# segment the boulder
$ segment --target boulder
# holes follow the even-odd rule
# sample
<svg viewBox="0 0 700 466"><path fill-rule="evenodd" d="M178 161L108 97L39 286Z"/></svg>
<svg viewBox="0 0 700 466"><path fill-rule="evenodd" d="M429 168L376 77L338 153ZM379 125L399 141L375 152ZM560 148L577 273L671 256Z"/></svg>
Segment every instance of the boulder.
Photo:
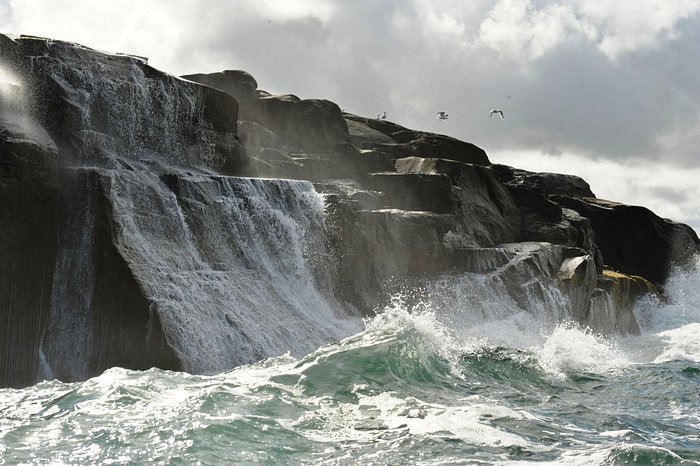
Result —
<svg viewBox="0 0 700 466"><path fill-rule="evenodd" d="M334 103L328 100L312 99L300 99L292 94L283 96L270 96L258 99L255 112L255 120L272 131L280 137L282 141L289 145L307 152L314 152L323 151L336 144L350 142L350 136L340 108Z"/></svg>
<svg viewBox="0 0 700 466"><path fill-rule="evenodd" d="M216 73L184 75L182 78L220 90L234 97L239 104L239 118L242 120L250 120L254 119L255 106L257 86L257 82L253 76L246 72L241 70L226 70Z"/></svg>
<svg viewBox="0 0 700 466"><path fill-rule="evenodd" d="M519 187L527 190L536 192L546 196L551 194L586 197L595 197L591 190L588 183L578 176L552 173L537 173L497 164L492 166L495 172L501 181L511 187Z"/></svg>
<svg viewBox="0 0 700 466"><path fill-rule="evenodd" d="M306 152L323 152L333 145L350 142L350 136L343 114L338 106L331 101L318 99L301 99L294 95L271 95L265 92L257 91L257 83L253 77L242 71L229 70L217 73L184 75L183 78L224 91L238 100L242 108L241 119L254 121L274 133L282 144Z"/></svg>
<svg viewBox="0 0 700 466"><path fill-rule="evenodd" d="M420 131L411 130L391 122L384 120L371 119L345 113L344 117L348 123L353 144L364 149L373 149L387 154L395 159L412 156L427 158L438 158L479 165L489 165L490 162L484 150L470 143L464 142L448 136Z"/></svg>
<svg viewBox="0 0 700 466"><path fill-rule="evenodd" d="M591 221L591 226L595 234L595 242L600 250L604 263L621 272L630 275L638 275L658 285L664 284L674 266L684 264L700 250L700 240L695 232L689 226L662 219L644 207L626 205L600 199L586 198L577 198L566 196L554 196L551 198L558 203L574 210Z"/></svg>

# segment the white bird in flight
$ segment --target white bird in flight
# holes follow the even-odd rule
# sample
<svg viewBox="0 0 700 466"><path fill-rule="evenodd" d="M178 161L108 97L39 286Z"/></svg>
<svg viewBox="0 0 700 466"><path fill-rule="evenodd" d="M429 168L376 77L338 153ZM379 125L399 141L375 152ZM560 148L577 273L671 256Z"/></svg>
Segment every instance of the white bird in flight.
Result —
<svg viewBox="0 0 700 466"><path fill-rule="evenodd" d="M504 117L504 116L502 111L500 110L492 109L490 113L490 117L494 116L492 115L494 114L498 114L503 121Z"/></svg>
<svg viewBox="0 0 700 466"><path fill-rule="evenodd" d="M441 111L442 112L437 112L436 117L437 119L442 120L447 120L448 118L448 113Z"/></svg>

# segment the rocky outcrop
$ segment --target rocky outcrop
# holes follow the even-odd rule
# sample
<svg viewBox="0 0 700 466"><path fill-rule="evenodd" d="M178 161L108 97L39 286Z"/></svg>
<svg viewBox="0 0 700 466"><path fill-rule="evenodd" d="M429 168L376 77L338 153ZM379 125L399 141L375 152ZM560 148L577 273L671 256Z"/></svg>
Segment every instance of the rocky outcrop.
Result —
<svg viewBox="0 0 700 466"><path fill-rule="evenodd" d="M346 113L345 118L348 123L353 144L362 149L370 149L385 153L390 157L396 159L408 156L415 156L425 158L438 158L480 165L489 165L490 163L485 151L475 145L442 135L412 130L384 120L370 119Z"/></svg>
<svg viewBox="0 0 700 466"><path fill-rule="evenodd" d="M661 285L665 282L672 268L676 265L683 265L697 253L700 247L700 241L697 235L690 227L659 217L649 210L643 207L625 205L600 199L563 196L553 196L555 201L576 211L583 216L590 220L592 229L595 233L595 242L601 253L605 263L614 269L627 274L641 276L656 284Z"/></svg>
<svg viewBox="0 0 700 466"><path fill-rule="evenodd" d="M602 270L602 258L598 250L589 220L572 209L564 208L551 198L555 195L578 196L594 196L586 182L576 176L545 173L535 173L500 165L493 165L494 173L509 191L522 215L520 238L525 241L544 241L562 245L583 248L595 259L599 271Z"/></svg>
<svg viewBox="0 0 700 466"><path fill-rule="evenodd" d="M522 188L526 190L535 192L546 196L551 195L562 195L595 198L588 183L584 180L577 176L551 173L537 173L502 165L492 165L493 169L501 181L509 187Z"/></svg>
<svg viewBox="0 0 700 466"><path fill-rule="evenodd" d="M596 291L592 297L590 311L585 321L593 330L602 331L612 329L624 334L638 335L640 331L638 323L633 312L634 306L638 298L647 295L659 295L659 289L650 282L642 277L623 274L607 269L598 278Z"/></svg>
<svg viewBox="0 0 700 466"><path fill-rule="evenodd" d="M491 168L449 160L433 158L408 157L396 160L396 170L400 173L408 173L428 175L441 175L448 178L452 185L452 196L454 200L455 208L447 211L457 213L460 237L469 239L467 246L478 247L486 247L501 243L513 242L519 239L519 229L521 221L521 214L509 193L498 180Z"/></svg>
<svg viewBox="0 0 700 466"><path fill-rule="evenodd" d="M426 286L447 275L488 284L484 289L515 306L518 312L548 312L552 318L572 318L601 332L638 333L631 306L638 295L656 291L645 279L662 284L671 266L698 251L698 239L688 227L660 219L644 209L597 201L585 181L573 176L536 173L491 164L482 148L450 137L408 129L392 122L347 114L330 101L267 94L246 72L233 71L177 78L153 69L144 58L103 53L79 45L32 37L0 37L0 65L17 79L0 85L0 318L0 386L23 386L45 377L80 380L116 365L140 370L152 366L208 374L287 352L298 356L361 329L360 317L380 310L393 291ZM603 264L643 278L603 270Z"/></svg>
<svg viewBox="0 0 700 466"><path fill-rule="evenodd" d="M263 145L255 145L249 132L245 133L247 146L252 155L264 148L315 153L332 150L335 145L350 142L350 135L341 110L336 104L327 100L311 99L301 99L291 94L278 96L274 96L264 92L258 92L256 80L244 71L225 71L220 73L187 75L183 78L220 89L236 98L240 105L242 122L254 122L272 132L277 140L273 142L269 140Z"/></svg>
<svg viewBox="0 0 700 466"><path fill-rule="evenodd" d="M255 102L257 94L258 83L253 76L246 72L241 70L228 70L216 73L186 75L182 78L203 84L209 87L221 90L235 98L239 105L239 114L240 120L250 120L255 121Z"/></svg>
<svg viewBox="0 0 700 466"><path fill-rule="evenodd" d="M61 172L61 193L59 197L58 251L51 289L50 314L41 343L43 357L39 372L40 377L54 377L64 380L77 380L98 375L108 368L117 366L143 370L153 367L182 371L183 366L162 328L161 315L153 308L155 304L145 293L132 265L120 250L120 230L116 228L115 212L109 198L109 171L90 169L67 169Z"/></svg>

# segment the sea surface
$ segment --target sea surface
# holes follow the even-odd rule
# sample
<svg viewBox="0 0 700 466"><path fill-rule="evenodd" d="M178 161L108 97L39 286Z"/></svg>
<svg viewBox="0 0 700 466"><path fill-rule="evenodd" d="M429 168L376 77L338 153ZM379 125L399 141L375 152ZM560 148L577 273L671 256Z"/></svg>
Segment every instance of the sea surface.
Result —
<svg viewBox="0 0 700 466"><path fill-rule="evenodd" d="M287 354L210 377L155 370L141 372L115 368L82 383L42 382L26 389L0 389L0 463L5 464L565 464L577 465L670 464L700 464L700 273L679 273L669 282L667 301L642 300L635 311L642 326L642 336L598 336L550 313L499 312L499 298L494 296L493 307L475 306L479 319L463 315L470 306L466 295L457 312L447 312L428 298L410 303L399 294L381 315L365 322L365 331L296 359Z"/></svg>

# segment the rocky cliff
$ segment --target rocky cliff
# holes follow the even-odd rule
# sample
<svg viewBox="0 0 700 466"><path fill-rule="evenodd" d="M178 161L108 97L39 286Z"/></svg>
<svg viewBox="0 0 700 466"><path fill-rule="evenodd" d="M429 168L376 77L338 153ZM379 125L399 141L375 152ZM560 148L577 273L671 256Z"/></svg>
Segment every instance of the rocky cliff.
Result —
<svg viewBox="0 0 700 466"><path fill-rule="evenodd" d="M343 113L334 102L273 95L258 89L254 78L241 70L176 77L151 68L144 58L103 53L75 44L39 38L0 36L0 67L9 80L0 86L0 386L24 386L43 378L84 379L115 365L138 369L153 367L211 373L286 352L299 355L361 329L360 317L375 312L396 289L449 275L498 285L483 293L505 293L517 306L530 311L549 300L566 315L600 332L639 332L632 308L636 296L659 290L674 265L680 265L699 250L700 242L691 228L658 217L646 209L596 199L586 182L574 176L529 172L491 163L480 147L445 136L408 129L392 122Z"/></svg>

